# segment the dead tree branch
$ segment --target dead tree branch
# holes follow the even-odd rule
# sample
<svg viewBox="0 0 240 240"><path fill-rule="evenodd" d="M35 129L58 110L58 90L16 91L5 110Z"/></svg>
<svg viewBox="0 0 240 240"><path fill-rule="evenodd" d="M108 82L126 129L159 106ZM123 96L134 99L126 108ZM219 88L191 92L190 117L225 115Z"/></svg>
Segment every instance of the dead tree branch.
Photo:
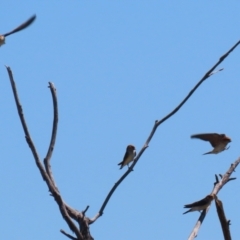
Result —
<svg viewBox="0 0 240 240"><path fill-rule="evenodd" d="M218 193L227 182L228 184L231 175L235 170L235 169L238 165L240 162L240 158L238 158L230 167L227 172L223 175L220 181L219 180L215 175L216 180L217 178L217 182L214 183L214 187L211 193L213 196L213 193L216 197ZM205 210L207 211L203 211L200 216L191 233L188 239L188 240L192 240L196 237L198 232L205 217L208 211L209 210L211 205Z"/></svg>
<svg viewBox="0 0 240 240"><path fill-rule="evenodd" d="M159 125L160 125L176 113L185 103L197 89L205 80L214 74L224 69L220 69L214 72L214 71L218 65L222 63L225 59L240 43L240 41L238 41L234 46L223 55L219 58L218 62L209 70L208 70L202 78L188 94L178 106L171 112L163 118L160 120L156 120L151 132L145 143L140 151L129 168L123 175L114 185L108 194L103 203L99 211L91 221L89 224L93 223L95 221L101 216L103 215L103 212L106 206L112 195L116 189L120 184L128 175L133 169L134 167L137 163L141 156L144 152L148 146Z"/></svg>
<svg viewBox="0 0 240 240"><path fill-rule="evenodd" d="M58 123L58 108L57 99L56 90L54 86L51 82L49 82L49 86L52 96L53 102L54 116L53 121L52 134L49 146L46 157L44 159L44 163L46 171L49 177L57 190L58 190L54 181L54 180L51 169L50 161L55 144L56 140Z"/></svg>
<svg viewBox="0 0 240 240"><path fill-rule="evenodd" d="M45 163L47 171L46 172L41 162L38 154L34 144L32 140L25 120L21 104L18 96L16 87L12 72L10 68L6 66L9 77L17 109L23 128L25 135L26 140L32 152L37 166L44 180L48 186L49 190L57 203L61 212L62 216L68 225L70 229L74 232L78 240L89 239L93 238L87 238L83 236L81 232L73 222L69 216L68 212L73 215L75 219L82 223L84 220L81 213L71 209L70 207L65 204L59 192L54 183L53 177L51 173L50 164L49 164L51 156L54 146L56 137L58 116L57 113L57 100L53 84L50 83L50 88L52 93L54 106L54 119L52 135L49 148L47 155L45 159ZM83 230L86 232L85 227Z"/></svg>
<svg viewBox="0 0 240 240"><path fill-rule="evenodd" d="M203 82L208 78L214 74L222 70L222 68L214 72L217 66L239 45L240 41L238 41L229 51L222 56L219 60L202 78L177 107L170 113L160 120L156 120L148 138L136 157L130 167L123 175L114 185L108 194L103 203L99 211L94 218L90 219L87 217L85 217L85 212L87 211L88 207L82 212L73 209L64 202L61 196L59 191L56 186L51 169L50 161L55 144L57 132L58 116L57 98L56 91L53 84L49 82L49 87L51 91L53 100L54 116L53 123L52 134L49 146L48 151L44 160L45 169L41 162L36 149L30 135L24 116L21 104L20 103L17 92L16 87L10 67L6 67L7 69L13 92L15 101L20 119L25 135L26 140L32 152L37 166L44 180L48 186L49 190L57 203L62 216L68 225L70 229L74 232L77 238L73 237L62 230L61 231L64 235L71 239L84 240L93 240L90 234L89 229L89 224L93 223L102 215L107 204L115 190L134 168L141 156L149 145L150 142L158 127L165 121L176 113L185 103ZM217 192L221 189L224 184L230 180L229 178L232 172L231 172L229 176L225 177L226 173L223 177L220 182L215 185L213 192ZM207 211L204 210L200 217L200 219L202 215L201 223L205 216ZM72 219L76 220L79 224L79 228L75 225ZM236 166L233 165L233 171ZM203 217L204 211L205 215Z"/></svg>
<svg viewBox="0 0 240 240"><path fill-rule="evenodd" d="M229 221L226 219L223 207L222 201L220 201L216 196L215 201L216 208L218 215L221 225L224 237L224 240L231 240L231 236L229 226Z"/></svg>

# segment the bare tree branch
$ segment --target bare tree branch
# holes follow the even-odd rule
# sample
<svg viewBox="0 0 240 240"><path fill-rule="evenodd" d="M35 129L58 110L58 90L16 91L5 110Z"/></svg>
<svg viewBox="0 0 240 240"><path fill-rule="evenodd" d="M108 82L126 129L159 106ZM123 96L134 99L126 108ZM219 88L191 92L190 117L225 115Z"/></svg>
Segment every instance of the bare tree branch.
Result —
<svg viewBox="0 0 240 240"><path fill-rule="evenodd" d="M46 157L44 159L44 163L46 171L48 175L55 187L58 192L60 191L58 190L53 177L51 169L50 161L55 144L57 134L58 120L58 108L57 99L56 90L54 86L51 82L49 82L49 86L52 96L53 102L54 116L53 121L52 134L48 150Z"/></svg>
<svg viewBox="0 0 240 240"><path fill-rule="evenodd" d="M82 212L84 216L87 211L89 207L88 205L83 212L82 210Z"/></svg>
<svg viewBox="0 0 240 240"><path fill-rule="evenodd" d="M225 240L231 240L231 236L229 226L229 221L226 219L224 211L222 202L216 197L215 199L215 203L218 215L221 225L224 237Z"/></svg>
<svg viewBox="0 0 240 240"><path fill-rule="evenodd" d="M219 183L218 175L216 173L215 175L216 183L215 181L214 186L218 183Z"/></svg>
<svg viewBox="0 0 240 240"><path fill-rule="evenodd" d="M73 237L62 230L60 231L70 239L87 240L93 239L90 234L89 229L89 224L93 223L102 215L105 208L113 193L120 184L134 168L143 153L144 153L157 129L161 124L176 113L185 103L202 83L208 78L214 74L222 70L221 69L214 71L217 66L239 45L240 41L238 41L229 51L222 56L219 60L203 77L174 110L160 120L156 120L149 136L130 167L114 185L108 194L99 211L94 218L90 219L84 216L88 208L81 212L73 209L64 202L55 184L51 169L50 161L55 144L57 131L58 119L58 112L56 91L53 84L49 82L49 86L52 94L54 111L52 134L47 154L44 160L45 169L41 162L36 149L29 133L17 92L11 69L8 66L7 69L13 92L18 112L24 131L26 140L33 154L37 166L43 178L46 182L51 193L58 205L63 218L64 218L70 228L78 238ZM227 173L219 180L216 176L216 183L212 193L217 194L223 186L225 184L229 181L235 179L229 177L239 163L240 159L238 159L231 167ZM203 211L199 219L199 223L197 228L195 228L193 237L194 235L195 237L202 222L209 208L207 210ZM73 222L72 219L76 220L79 225L79 230Z"/></svg>
<svg viewBox="0 0 240 240"><path fill-rule="evenodd" d="M235 170L235 169L238 165L240 162L240 158L238 158L230 167L227 172L223 175L221 180L217 183L214 183L214 187L211 193L212 196L214 194L216 197L218 193L224 185L228 182L231 175ZM200 216L190 235L188 239L188 240L192 240L196 237L202 223L207 213L210 208L210 206L209 206L206 211L203 211ZM215 176L216 178L216 175Z"/></svg>
<svg viewBox="0 0 240 240"><path fill-rule="evenodd" d="M128 175L133 169L134 167L137 163L141 156L144 152L148 146L159 125L161 124L176 113L184 104L205 80L214 74L224 69L222 69L216 70L218 71L213 72L220 63L225 60L225 58L240 44L239 40L232 48L223 55L220 58L216 64L208 71L206 73L202 78L188 94L178 106L171 112L163 118L160 121L156 120L152 130L150 134L142 148L139 152L138 154L129 168L123 175L114 185L108 194L103 203L99 211L95 216L90 222L89 224L93 223L95 221L101 216L102 216L104 210L109 200L116 189L120 184Z"/></svg>
<svg viewBox="0 0 240 240"><path fill-rule="evenodd" d="M63 230L60 230L60 232L69 238L73 240L77 240L78 239L74 237L67 233Z"/></svg>
<svg viewBox="0 0 240 240"><path fill-rule="evenodd" d="M25 121L23 112L22 107L20 103L16 87L12 72L10 68L6 66L8 73L10 81L14 96L15 101L17 108L18 114L20 118L21 123L25 134L25 138L33 154L36 164L38 167L44 180L46 180L44 177L45 173L43 165L42 165L36 149L32 141L27 125Z"/></svg>
<svg viewBox="0 0 240 240"><path fill-rule="evenodd" d="M83 236L82 235L76 226L72 221L66 209L65 203L63 201L59 192L46 172L41 162L36 149L32 140L29 132L27 126L24 116L23 112L22 107L19 100L15 83L12 72L10 68L11 67L6 67L7 69L12 88L14 96L15 101L20 119L22 124L25 135L26 140L32 152L37 166L43 178L46 182L49 188L49 190L57 203L58 203L59 208L63 218L64 218L67 223L69 227L76 235L78 240L83 240ZM52 138L54 142L55 141L53 136ZM53 128L53 132L55 131ZM50 155L48 156L51 156L51 152Z"/></svg>

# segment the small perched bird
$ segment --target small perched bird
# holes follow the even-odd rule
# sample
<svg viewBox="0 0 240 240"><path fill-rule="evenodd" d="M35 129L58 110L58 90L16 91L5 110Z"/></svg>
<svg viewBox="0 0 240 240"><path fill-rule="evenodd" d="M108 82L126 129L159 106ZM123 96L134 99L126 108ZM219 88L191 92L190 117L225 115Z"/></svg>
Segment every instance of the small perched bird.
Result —
<svg viewBox="0 0 240 240"><path fill-rule="evenodd" d="M5 44L5 38L10 35L17 32L22 30L24 29L33 23L33 22L36 18L36 15L34 15L25 22L13 30L7 33L0 35L0 46L4 44Z"/></svg>
<svg viewBox="0 0 240 240"><path fill-rule="evenodd" d="M129 166L128 164L132 161L133 161L133 160L136 155L136 153L135 146L131 145L128 145L126 149L126 152L124 156L123 161L118 164L119 165L121 165L120 169L121 169L126 165L128 165L128 168Z"/></svg>
<svg viewBox="0 0 240 240"><path fill-rule="evenodd" d="M190 208L189 210L183 213L184 214L188 213L189 212L196 211L200 211L206 209L211 203L211 201L215 198L215 194L214 196L212 195L207 195L206 197L199 201L193 202L195 203L185 205L184 208Z"/></svg>
<svg viewBox="0 0 240 240"><path fill-rule="evenodd" d="M228 149L230 147L226 148L226 147L229 142L231 142L231 139L224 134L211 133L208 133L204 134L196 134L191 136L191 138L197 138L205 141L209 141L212 146L214 149L211 151L203 154L203 155L208 154L216 154L223 151Z"/></svg>

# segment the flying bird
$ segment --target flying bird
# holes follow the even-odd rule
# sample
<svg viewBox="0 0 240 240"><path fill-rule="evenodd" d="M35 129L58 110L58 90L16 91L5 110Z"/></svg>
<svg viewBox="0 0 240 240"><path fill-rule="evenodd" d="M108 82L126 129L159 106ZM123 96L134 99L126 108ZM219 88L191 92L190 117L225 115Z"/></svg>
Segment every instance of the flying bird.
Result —
<svg viewBox="0 0 240 240"><path fill-rule="evenodd" d="M189 212L196 211L200 211L206 209L211 203L211 202L215 197L215 195L207 195L206 197L199 201L193 202L195 203L185 205L184 208L190 208L189 210L183 213L184 214L188 213Z"/></svg>
<svg viewBox="0 0 240 240"><path fill-rule="evenodd" d="M224 134L211 133L208 133L204 134L196 134L191 136L191 138L197 138L205 141L209 141L212 146L214 149L211 151L203 154L203 155L208 154L216 154L223 151L228 149L230 147L226 148L226 147L229 142L231 142L231 139Z"/></svg>
<svg viewBox="0 0 240 240"><path fill-rule="evenodd" d="M5 38L10 35L17 32L22 30L26 28L33 23L36 18L36 15L33 15L32 17L27 20L27 21L23 23L19 26L13 30L9 32L4 34L0 34L0 46L4 44L5 44Z"/></svg>
<svg viewBox="0 0 240 240"><path fill-rule="evenodd" d="M121 169L126 165L128 165L128 168L129 166L128 164L132 161L133 161L135 156L136 156L136 153L135 146L132 145L128 145L126 149L126 152L122 161L123 162L121 162L117 165L121 165L120 169Z"/></svg>

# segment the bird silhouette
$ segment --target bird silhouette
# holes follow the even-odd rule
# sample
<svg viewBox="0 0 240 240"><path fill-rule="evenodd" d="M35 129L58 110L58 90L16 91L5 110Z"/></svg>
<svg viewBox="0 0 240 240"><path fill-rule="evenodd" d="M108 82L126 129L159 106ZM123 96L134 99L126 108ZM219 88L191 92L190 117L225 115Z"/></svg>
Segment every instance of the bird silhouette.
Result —
<svg viewBox="0 0 240 240"><path fill-rule="evenodd" d="M226 147L229 142L231 142L231 139L224 134L210 133L205 133L203 134L196 134L191 136L191 138L195 138L200 139L205 141L209 141L213 148L213 150L205 153L202 155L209 154L216 154L228 149Z"/></svg>
<svg viewBox="0 0 240 240"><path fill-rule="evenodd" d="M211 203L211 202L214 198L214 196L212 195L207 195L207 196L199 201L193 202L195 203L187 204L183 207L186 208L190 208L189 210L183 213L184 214L188 213L189 212L196 211L200 211L206 209Z"/></svg>
<svg viewBox="0 0 240 240"><path fill-rule="evenodd" d="M33 15L32 17L27 20L27 21L23 23L19 26L11 31L4 34L1 34L0 37L0 46L4 44L5 42L5 38L10 35L22 30L26 28L33 23L36 18L36 15Z"/></svg>
<svg viewBox="0 0 240 240"><path fill-rule="evenodd" d="M132 145L128 145L126 149L126 152L122 161L123 162L121 162L117 165L121 165L120 169L121 169L126 165L128 165L128 168L129 166L128 164L132 161L133 161L135 156L136 156L136 153L135 146Z"/></svg>

